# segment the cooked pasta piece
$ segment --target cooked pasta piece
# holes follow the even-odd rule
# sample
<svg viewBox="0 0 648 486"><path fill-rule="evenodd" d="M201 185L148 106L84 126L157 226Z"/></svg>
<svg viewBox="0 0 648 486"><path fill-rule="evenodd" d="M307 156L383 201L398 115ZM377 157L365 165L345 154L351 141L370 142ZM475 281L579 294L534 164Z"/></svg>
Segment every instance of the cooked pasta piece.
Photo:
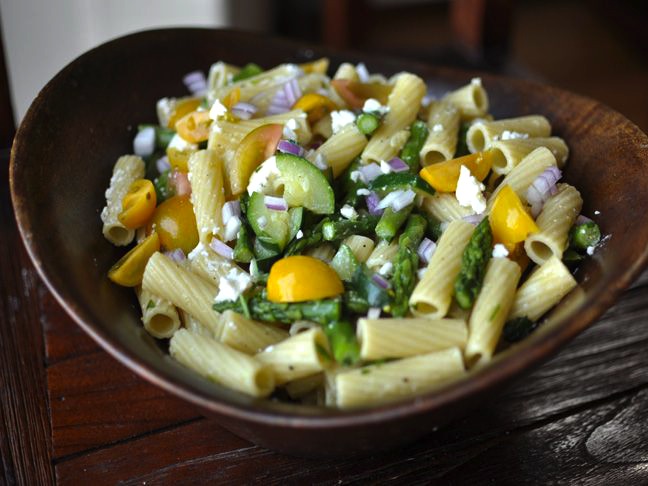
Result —
<svg viewBox="0 0 648 486"><path fill-rule="evenodd" d="M372 365L335 374L335 387L334 394L335 404L341 408L350 408L375 405L409 397L429 391L452 379L456 379L464 375L465 370L461 351L456 347L436 352L402 359L382 364ZM334 401L327 397L327 402Z"/></svg>
<svg viewBox="0 0 648 486"><path fill-rule="evenodd" d="M204 377L216 383L252 396L261 397L268 396L274 388L273 374L271 369L254 358L227 346L210 337L197 334L185 329L179 329L170 340L169 351L172 357L185 366L195 371Z"/></svg>
<svg viewBox="0 0 648 486"><path fill-rule="evenodd" d="M255 356L257 360L268 365L273 372L276 384L280 385L290 381L319 373L331 364L330 354L326 337L321 329L317 328L302 332L267 348Z"/></svg>
<svg viewBox="0 0 648 486"><path fill-rule="evenodd" d="M142 285L143 289L157 295L193 316L213 331L215 339L220 339L222 332L222 321L220 315L211 308L218 289L206 280L179 265L167 257L158 252L151 256L145 268Z"/></svg>
<svg viewBox="0 0 648 486"><path fill-rule="evenodd" d="M474 230L474 225L464 221L452 221L439 239L436 249L423 276L414 289L409 301L413 313L418 316L439 319L446 315L451 304L455 280L460 270L463 252Z"/></svg>
<svg viewBox="0 0 648 486"><path fill-rule="evenodd" d="M398 251L398 242L395 240L391 242L384 240L380 240L366 261L366 265L373 270L377 269L383 266L386 262L392 262Z"/></svg>
<svg viewBox="0 0 648 486"><path fill-rule="evenodd" d="M207 246L213 237L224 240L224 227L222 219L222 208L225 201L225 195L223 169L222 161L216 157L216 152L209 150L201 150L191 155L188 162L188 177L191 184L191 200L195 216L200 242Z"/></svg>
<svg viewBox="0 0 648 486"><path fill-rule="evenodd" d="M207 82L208 89L207 98L209 105L213 104L216 101L215 94L225 88L232 78L232 77L240 72L240 68L220 61L211 65L208 75Z"/></svg>
<svg viewBox="0 0 648 486"><path fill-rule="evenodd" d="M493 141L519 138L542 137L549 137L551 132L551 127L549 122L544 116L538 115L531 115L507 119L503 119L494 121L480 121L471 125L466 134L466 142L470 152L478 152L490 148Z"/></svg>
<svg viewBox="0 0 648 486"><path fill-rule="evenodd" d="M159 339L170 338L177 330L180 326L181 322L176 308L171 302L156 295L146 290L139 288L136 292L142 313L142 320L145 330L154 337Z"/></svg>
<svg viewBox="0 0 648 486"><path fill-rule="evenodd" d="M474 363L479 360L480 365L491 359L500 336L506 319L513 302L517 285L521 275L521 270L518 264L506 258L492 258L488 263L481 290L475 302L469 321L469 335L465 353L467 363Z"/></svg>
<svg viewBox="0 0 648 486"><path fill-rule="evenodd" d="M474 214L473 208L461 206L454 194L448 193L442 193L438 192L432 196L427 196L423 198L422 206L425 211L441 222L449 222L457 220L461 220L465 217Z"/></svg>
<svg viewBox="0 0 648 486"><path fill-rule="evenodd" d="M555 305L578 284L567 268L557 256L552 256L534 271L518 290L515 297L509 318L526 317L533 321L537 320Z"/></svg>
<svg viewBox="0 0 648 486"><path fill-rule="evenodd" d="M323 137L328 140L333 134L332 127L332 120L330 114L327 114L320 119L312 125L312 131L313 135L319 135Z"/></svg>
<svg viewBox="0 0 648 486"><path fill-rule="evenodd" d="M319 373L295 380L294 380L285 384L285 389L288 394L293 400L302 398L309 394L318 388L323 387L324 383L324 373Z"/></svg>
<svg viewBox="0 0 648 486"><path fill-rule="evenodd" d="M443 100L453 104L459 109L462 120L468 120L479 117L483 117L487 114L489 106L489 100L485 89L484 89L480 78L473 78L469 84L462 87L445 95Z"/></svg>
<svg viewBox="0 0 648 486"><path fill-rule="evenodd" d="M124 246L129 244L133 241L135 234L135 229L126 228L120 221L118 217L122 210L122 201L132 183L136 180L144 177L145 171L145 164L141 157L130 155L126 155L119 158L114 166L109 186L105 193L106 201L106 205L103 209L100 216L103 223L102 231L106 239L115 245L120 246Z"/></svg>
<svg viewBox="0 0 648 486"><path fill-rule="evenodd" d="M312 257L323 261L326 263L330 263L337 251L334 245L328 243L324 243L306 250L305 254Z"/></svg>
<svg viewBox="0 0 648 486"><path fill-rule="evenodd" d="M351 235L342 242L347 245L351 250L354 255L359 262L363 263L367 261L372 253L374 249L374 241L370 238L360 235Z"/></svg>
<svg viewBox="0 0 648 486"><path fill-rule="evenodd" d="M423 167L434 163L452 159L455 153L458 139L460 116L459 111L455 105L447 101L435 101L430 104L428 119L427 121L429 132L428 136L420 152L420 160Z"/></svg>
<svg viewBox="0 0 648 486"><path fill-rule="evenodd" d="M336 72L333 77L333 79L346 79L354 81L358 81L359 79L355 66L352 64L347 62L343 62L338 68Z"/></svg>
<svg viewBox="0 0 648 486"><path fill-rule="evenodd" d="M499 140L491 143L490 149L493 154L493 163L492 170L497 174L506 175L515 167L530 153L538 147L545 147L549 149L556 159L558 168L563 168L569 154L569 150L564 140L558 137L536 137L532 138L522 139Z"/></svg>
<svg viewBox="0 0 648 486"><path fill-rule="evenodd" d="M221 315L221 320L223 324L223 329L220 340L222 343L247 354L256 354L269 346L277 343L289 337L288 332L273 325L257 322L235 312L228 310Z"/></svg>
<svg viewBox="0 0 648 486"><path fill-rule="evenodd" d="M193 333L211 337L216 339L212 330L205 325L200 322L195 318L186 312L181 309L177 309L180 316L183 327Z"/></svg>
<svg viewBox="0 0 648 486"><path fill-rule="evenodd" d="M389 96L387 105L389 110L385 116L381 125L372 136L360 157L365 163L387 161L397 155L403 145L407 140L408 134L407 130L416 117L422 99L426 91L425 83L417 76L407 73L403 73L397 77L393 90Z"/></svg>
<svg viewBox="0 0 648 486"><path fill-rule="evenodd" d="M387 358L398 358L424 354L453 347L464 348L468 337L466 321L457 319L401 318L392 318L376 319L360 318L357 324L357 333L361 348L360 352L362 360L375 360Z"/></svg>
<svg viewBox="0 0 648 486"><path fill-rule="evenodd" d="M332 170L334 177L338 177L363 150L367 144L367 137L359 131L355 122L344 127L336 133L331 135L315 152L314 157L321 156Z"/></svg>
<svg viewBox="0 0 648 486"><path fill-rule="evenodd" d="M569 231L580 213L583 202L579 192L574 187L567 184L557 184L558 192L546 201L536 221L539 231L528 236L524 244L526 252L530 259L540 266L552 256L562 259L563 252L567 248Z"/></svg>

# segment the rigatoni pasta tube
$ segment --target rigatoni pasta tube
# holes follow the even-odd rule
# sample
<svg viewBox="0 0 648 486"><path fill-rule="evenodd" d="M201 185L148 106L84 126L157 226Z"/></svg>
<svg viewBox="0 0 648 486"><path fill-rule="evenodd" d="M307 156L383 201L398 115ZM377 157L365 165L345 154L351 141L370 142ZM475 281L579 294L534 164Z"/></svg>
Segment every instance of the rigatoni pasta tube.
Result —
<svg viewBox="0 0 648 486"><path fill-rule="evenodd" d="M221 320L223 324L223 328L220 340L222 343L247 354L256 354L268 346L275 344L289 337L289 333L270 324L265 324L249 319L242 315L230 310L226 310L221 316Z"/></svg>
<svg viewBox="0 0 648 486"><path fill-rule="evenodd" d="M578 284L567 268L558 257L553 256L534 271L518 290L515 297L509 318L526 317L533 321L537 321L541 316L555 305Z"/></svg>
<svg viewBox="0 0 648 486"><path fill-rule="evenodd" d="M145 171L145 164L141 157L130 155L126 155L119 158L114 166L109 186L105 193L106 201L106 205L103 209L100 215L103 225L102 231L105 238L115 245L120 246L124 246L131 243L135 235L135 229L126 228L120 221L118 217L122 210L122 201L132 183L136 180L144 177Z"/></svg>
<svg viewBox="0 0 648 486"><path fill-rule="evenodd" d="M142 313L142 320L145 330L154 337L159 339L170 338L177 330L181 325L180 317L176 308L171 302L156 295L144 289L138 288L136 292Z"/></svg>
<svg viewBox="0 0 648 486"><path fill-rule="evenodd" d="M545 147L549 149L556 159L557 165L560 168L564 166L569 154L569 150L563 139L559 137L538 137L536 138L501 140L493 142L490 147L493 162L492 169L497 174L506 175L515 167L530 153L538 147Z"/></svg>
<svg viewBox="0 0 648 486"><path fill-rule="evenodd" d="M191 199L198 229L199 239L204 245L208 245L214 235L222 240L224 232L224 227L222 219L222 208L225 201L223 166L222 161L217 157L215 152L210 150L201 150L191 155L188 162L188 177L191 184Z"/></svg>
<svg viewBox="0 0 648 486"><path fill-rule="evenodd" d="M371 360L406 357L433 352L452 347L464 348L468 335L466 322L459 319L398 318L373 319L363 318L358 320L357 329L358 339L360 343L360 352L362 360Z"/></svg>
<svg viewBox="0 0 648 486"><path fill-rule="evenodd" d="M403 73L397 77L394 87L388 99L388 112L385 116L381 125L374 133L362 153L361 158L365 163L387 161L394 157L399 151L407 139L407 131L404 138L400 132L407 129L417 116L421 101L425 94L426 90L425 84L421 78L409 73Z"/></svg>
<svg viewBox="0 0 648 486"><path fill-rule="evenodd" d="M397 253L399 246L395 238L391 243L385 240L381 240L375 247L366 261L367 266L371 269L376 269L393 260Z"/></svg>
<svg viewBox="0 0 648 486"><path fill-rule="evenodd" d="M249 280L249 274L237 266L233 261L229 260L212 250L211 247L199 243L196 247L188 256L188 263L191 271L219 287L221 278L230 278L234 280L240 281L244 279Z"/></svg>
<svg viewBox="0 0 648 486"><path fill-rule="evenodd" d="M480 78L473 78L471 83L460 88L445 95L443 100L451 103L459 109L462 119L466 120L486 116L489 106L489 100Z"/></svg>
<svg viewBox="0 0 648 486"><path fill-rule="evenodd" d="M464 221L452 221L439 239L436 249L421 280L417 284L412 293L409 303L414 314L418 316L440 319L446 315L451 304L455 281L460 269L463 252L474 230L474 225Z"/></svg>
<svg viewBox="0 0 648 486"><path fill-rule="evenodd" d="M468 362L479 360L483 364L491 358L498 342L506 319L514 299L516 287L521 275L521 270L518 264L506 258L492 258L488 263L481 290L475 302L473 310L469 319L469 335L465 353Z"/></svg>
<svg viewBox="0 0 648 486"><path fill-rule="evenodd" d="M420 157L421 165L425 166L454 158L458 139L459 126L460 118L459 111L452 103L445 101L436 101L431 104L427 121L429 132L428 136L420 152Z"/></svg>
<svg viewBox="0 0 648 486"><path fill-rule="evenodd" d="M374 241L370 238L360 235L351 235L342 242L347 245L350 249L358 261L362 263L366 262L368 260L374 249Z"/></svg>
<svg viewBox="0 0 648 486"><path fill-rule="evenodd" d="M314 157L322 156L332 170L334 177L338 177L348 166L363 150L367 144L367 137L359 131L355 123L352 123L345 126L338 132L330 136L315 152Z"/></svg>
<svg viewBox="0 0 648 486"><path fill-rule="evenodd" d="M528 236L524 243L525 250L530 259L539 265L546 262L552 255L562 259L562 255L568 244L568 237L569 231L581 210L583 201L577 189L567 184L557 184L558 192L547 200L536 220L539 231Z"/></svg>
<svg viewBox="0 0 648 486"><path fill-rule="evenodd" d="M369 366L335 374L335 402L339 408L349 408L374 405L409 397L426 392L451 379L455 379L463 375L465 371L462 354L458 348L450 348L442 351L406 358L382 364Z"/></svg>
<svg viewBox="0 0 648 486"><path fill-rule="evenodd" d="M296 334L285 340L270 346L255 356L259 361L270 366L274 374L276 384L278 385L321 372L327 367L330 354L327 339L321 329L316 328Z"/></svg>
<svg viewBox="0 0 648 486"><path fill-rule="evenodd" d="M466 141L469 151L473 153L481 151L490 148L491 143L499 139L512 138L548 137L551 132L551 127L549 122L544 116L538 115L525 116L494 121L480 121L471 125L466 134ZM504 132L509 132L505 138Z"/></svg>
<svg viewBox="0 0 648 486"><path fill-rule="evenodd" d="M191 315L210 328L218 340L222 332L222 323L219 313L215 312L212 307L214 299L217 294L217 289L214 285L176 263L161 253L157 252L152 255L145 268L142 284L142 288L167 300Z"/></svg>
<svg viewBox="0 0 648 486"><path fill-rule="evenodd" d="M212 381L227 387L252 396L261 397L268 396L274 388L273 374L269 367L259 362L254 358L227 346L210 337L192 333L185 329L181 329L175 333L170 342L169 351L172 357L185 366Z"/></svg>
<svg viewBox="0 0 648 486"><path fill-rule="evenodd" d="M422 208L440 222L448 222L462 219L467 216L471 215L475 212L469 207L465 207L461 206L454 194L448 193L440 193L440 192L430 196L423 197Z"/></svg>

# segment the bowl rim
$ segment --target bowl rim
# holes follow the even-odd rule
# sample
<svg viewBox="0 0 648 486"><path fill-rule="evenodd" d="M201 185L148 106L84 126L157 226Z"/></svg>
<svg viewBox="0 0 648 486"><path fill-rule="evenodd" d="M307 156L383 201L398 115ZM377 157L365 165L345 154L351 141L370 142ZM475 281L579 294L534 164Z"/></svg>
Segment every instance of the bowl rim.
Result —
<svg viewBox="0 0 648 486"><path fill-rule="evenodd" d="M64 67L43 87L30 106L16 133L12 146L9 168L10 191L19 233L29 256L43 282L68 315L98 344L121 363L146 380L212 414L274 426L305 428L312 430L364 426L394 420L407 416L431 413L436 409L444 408L459 400L478 396L489 389L506 383L547 360L565 344L590 325L612 305L633 280L637 278L648 264L648 242L633 265L623 270L612 287L598 288L592 296L601 304L596 307L579 306L567 316L560 317L548 331L535 334L524 341L525 345L466 377L419 396L373 407L345 410L321 408L318 414L309 413L303 414L260 407L255 404L244 405L231 402L223 397L214 397L141 361L137 355L122 348L119 342L95 323L86 318L82 309L76 305L65 288L56 287L53 276L46 270L39 246L31 239L34 229L28 217L25 200L26 189L20 186L19 175L23 165L16 162L21 156L24 134L37 119L40 106L60 79L99 50L134 39L181 31L212 31L225 36L249 36L293 46L296 52L305 48L364 59L378 59L404 65L429 69L434 66L410 60L397 59L392 56L378 56L351 50L340 50L231 29L192 28L153 29L137 32L108 41L82 54ZM636 125L614 110L601 103L567 91L536 82L476 71L434 67L440 72L463 74L468 78L476 74L484 77L538 90L565 94L594 104L594 108L617 115L644 140L642 144L648 160L648 137ZM296 406L305 411L305 407Z"/></svg>

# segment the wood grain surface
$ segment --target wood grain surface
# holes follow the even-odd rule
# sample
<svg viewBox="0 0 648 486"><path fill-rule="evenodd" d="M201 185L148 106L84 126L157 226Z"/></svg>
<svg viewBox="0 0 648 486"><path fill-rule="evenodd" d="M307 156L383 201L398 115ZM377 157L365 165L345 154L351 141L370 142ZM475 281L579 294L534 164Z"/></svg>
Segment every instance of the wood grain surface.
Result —
<svg viewBox="0 0 648 486"><path fill-rule="evenodd" d="M548 363L469 415L411 445L389 453L345 460L307 460L277 454L248 443L199 415L195 409L143 381L105 353L73 323L39 281L19 244L8 198L5 172L2 177L2 242L0 246L1 323L0 330L0 450L2 457L0 483L7 484L158 484L211 484L232 483L281 484L378 482L456 484L648 484L648 306L648 272L628 290L616 306Z"/></svg>

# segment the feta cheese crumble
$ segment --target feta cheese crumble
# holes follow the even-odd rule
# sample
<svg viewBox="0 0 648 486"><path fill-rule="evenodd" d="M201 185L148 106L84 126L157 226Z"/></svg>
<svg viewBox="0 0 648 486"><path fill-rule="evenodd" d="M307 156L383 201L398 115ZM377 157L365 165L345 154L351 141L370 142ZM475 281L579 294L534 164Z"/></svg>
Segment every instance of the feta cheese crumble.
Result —
<svg viewBox="0 0 648 486"><path fill-rule="evenodd" d="M356 191L356 193L357 195L362 196L367 196L371 194L371 192L369 189L365 188L361 188Z"/></svg>
<svg viewBox="0 0 648 486"><path fill-rule="evenodd" d="M198 150L198 145L193 143L189 142L176 133L173 136L167 148L173 148L179 151L183 151L187 150L190 151L194 151Z"/></svg>
<svg viewBox="0 0 648 486"><path fill-rule="evenodd" d="M280 185L281 173L277 167L275 156L271 156L258 167L252 174L247 187L247 191L249 195L255 192L266 194L266 192L272 192L276 186Z"/></svg>
<svg viewBox="0 0 648 486"><path fill-rule="evenodd" d="M209 113L209 118L215 121L221 117L225 116L228 110L226 106L225 106L217 99L212 106Z"/></svg>
<svg viewBox="0 0 648 486"><path fill-rule="evenodd" d="M502 244L499 243L494 245L492 252L492 257L495 258L502 258L506 257L510 254L509 253L506 247Z"/></svg>
<svg viewBox="0 0 648 486"><path fill-rule="evenodd" d="M350 173L350 178L353 182L357 182L361 179L362 175L358 170L355 170Z"/></svg>
<svg viewBox="0 0 648 486"><path fill-rule="evenodd" d="M231 241L237 238L239 231L241 227L241 220L236 216L232 216L228 221L225 226L224 237L225 242Z"/></svg>
<svg viewBox="0 0 648 486"><path fill-rule="evenodd" d="M347 219L355 219L359 216L358 215L357 211L351 206L347 204L345 204L340 210L340 214Z"/></svg>
<svg viewBox="0 0 648 486"><path fill-rule="evenodd" d="M295 239L299 240L299 239L303 238L304 234L302 230L300 230L296 233L295 238Z"/></svg>
<svg viewBox="0 0 648 486"><path fill-rule="evenodd" d="M459 203L463 207L470 207L475 213L480 214L484 212L486 208L486 200L482 193L486 187L473 176L468 168L462 165L460 171L460 176L457 183L456 198Z"/></svg>
<svg viewBox="0 0 648 486"><path fill-rule="evenodd" d="M388 261L382 265L378 271L379 274L383 276L387 276L391 274L393 270L393 263Z"/></svg>
<svg viewBox="0 0 648 486"><path fill-rule="evenodd" d="M377 113L380 115L384 115L389 111L389 107L383 105L377 100L373 98L368 98L365 102L362 109L363 112L372 113Z"/></svg>
<svg viewBox="0 0 648 486"><path fill-rule="evenodd" d="M247 289L251 282L251 276L237 268L233 268L224 276L220 277L218 293L215 298L215 302L230 301L237 300L242 293Z"/></svg>
<svg viewBox="0 0 648 486"><path fill-rule="evenodd" d="M586 249L587 254L591 256L592 255L594 254L595 250L595 246L588 246Z"/></svg>
<svg viewBox="0 0 648 486"><path fill-rule="evenodd" d="M386 162L381 160L380 163L380 169L383 174L388 174L392 172L392 169L390 165Z"/></svg>
<svg viewBox="0 0 648 486"><path fill-rule="evenodd" d="M353 112L346 110L340 110L336 111L331 111L331 124L332 130L334 134L338 132L343 128L348 125L354 123L356 118Z"/></svg>
<svg viewBox="0 0 648 486"><path fill-rule="evenodd" d="M432 128L432 132L438 133L443 131L444 129L443 125L439 123L435 123Z"/></svg>
<svg viewBox="0 0 648 486"><path fill-rule="evenodd" d="M285 123L283 130L283 138L290 140L297 141L298 137L295 131L300 127L296 119L292 118Z"/></svg>

